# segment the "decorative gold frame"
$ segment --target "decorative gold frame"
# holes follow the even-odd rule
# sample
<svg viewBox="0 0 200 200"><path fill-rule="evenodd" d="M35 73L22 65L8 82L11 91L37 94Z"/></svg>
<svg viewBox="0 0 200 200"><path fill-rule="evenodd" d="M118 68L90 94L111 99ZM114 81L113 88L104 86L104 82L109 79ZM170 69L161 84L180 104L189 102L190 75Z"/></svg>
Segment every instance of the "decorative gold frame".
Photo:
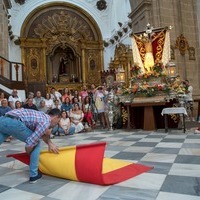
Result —
<svg viewBox="0 0 200 200"><path fill-rule="evenodd" d="M177 36L176 45L175 43L175 48L179 49L181 55L185 55L186 50L188 50L189 46L187 39L185 38L183 34L181 34L178 38Z"/></svg>

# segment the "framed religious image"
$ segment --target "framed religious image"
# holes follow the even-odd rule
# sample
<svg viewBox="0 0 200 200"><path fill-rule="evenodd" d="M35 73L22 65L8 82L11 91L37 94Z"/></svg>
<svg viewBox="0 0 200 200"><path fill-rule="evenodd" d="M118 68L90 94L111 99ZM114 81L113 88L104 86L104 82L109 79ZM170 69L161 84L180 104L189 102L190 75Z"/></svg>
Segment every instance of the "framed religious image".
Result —
<svg viewBox="0 0 200 200"><path fill-rule="evenodd" d="M95 70L96 66L96 64L94 60L92 60L94 59L90 60L90 70Z"/></svg>

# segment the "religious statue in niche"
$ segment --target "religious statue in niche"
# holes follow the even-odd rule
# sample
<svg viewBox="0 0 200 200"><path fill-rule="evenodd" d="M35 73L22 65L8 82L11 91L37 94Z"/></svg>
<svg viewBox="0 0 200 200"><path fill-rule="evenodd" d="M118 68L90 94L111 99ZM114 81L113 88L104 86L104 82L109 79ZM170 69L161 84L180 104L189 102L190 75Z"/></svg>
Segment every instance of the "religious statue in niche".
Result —
<svg viewBox="0 0 200 200"><path fill-rule="evenodd" d="M71 54L66 54L66 53L60 58L59 73L61 75L68 74L70 73L70 69L68 68L70 68L70 64L74 59L74 58L73 54L69 53Z"/></svg>

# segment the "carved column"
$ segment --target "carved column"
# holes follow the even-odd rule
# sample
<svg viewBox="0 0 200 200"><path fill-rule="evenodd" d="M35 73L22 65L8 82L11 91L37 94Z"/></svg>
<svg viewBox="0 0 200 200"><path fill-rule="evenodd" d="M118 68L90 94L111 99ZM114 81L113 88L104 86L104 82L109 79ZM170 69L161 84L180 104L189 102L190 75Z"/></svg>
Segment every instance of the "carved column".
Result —
<svg viewBox="0 0 200 200"><path fill-rule="evenodd" d="M82 65L82 80L84 85L86 82L86 73L85 70L86 72L85 67L86 69L85 62L85 46L83 43L81 49Z"/></svg>

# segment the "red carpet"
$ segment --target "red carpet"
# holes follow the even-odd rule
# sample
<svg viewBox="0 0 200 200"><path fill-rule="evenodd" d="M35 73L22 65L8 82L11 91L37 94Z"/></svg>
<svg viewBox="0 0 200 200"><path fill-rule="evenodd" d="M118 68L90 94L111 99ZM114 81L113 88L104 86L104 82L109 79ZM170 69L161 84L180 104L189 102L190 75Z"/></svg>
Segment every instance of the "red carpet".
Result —
<svg viewBox="0 0 200 200"><path fill-rule="evenodd" d="M42 151L40 157L40 163L39 168L42 173L49 175L67 179L95 184L102 185L110 185L115 184L121 182L138 175L144 172L151 170L153 168L146 166L132 163L121 160L114 159L110 158L104 158L104 154L106 143L102 141L101 143L97 143L82 145L73 146L60 149L60 153L58 154L49 153L48 151ZM13 157L28 165L29 165L29 155L25 153L21 153L17 154L8 155L7 157ZM66 166L65 168L62 166Z"/></svg>

